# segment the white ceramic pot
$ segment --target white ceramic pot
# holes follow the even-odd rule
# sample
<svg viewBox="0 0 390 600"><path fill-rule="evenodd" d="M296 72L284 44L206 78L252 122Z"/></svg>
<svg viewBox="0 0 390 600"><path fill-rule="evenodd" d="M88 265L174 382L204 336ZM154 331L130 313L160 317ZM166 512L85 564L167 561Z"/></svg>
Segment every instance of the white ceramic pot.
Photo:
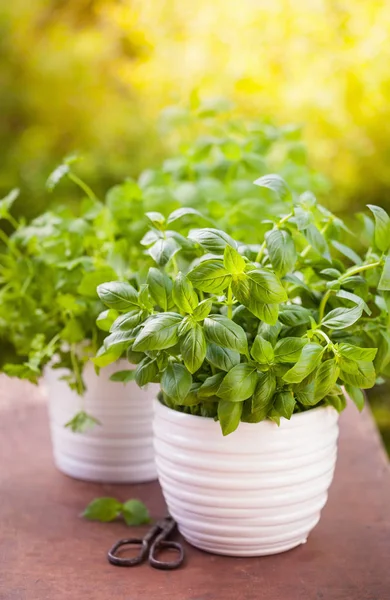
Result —
<svg viewBox="0 0 390 600"><path fill-rule="evenodd" d="M98 377L91 362L87 364L83 375L87 390L82 399L70 389L66 382L59 379L67 372L50 368L45 372L44 385L48 401L51 433L55 463L59 470L70 476L78 479L111 483L135 483L149 481L157 478L154 458L152 426L153 416L153 403L159 388L151 383L147 390L141 390L134 381L126 384L109 381L110 375L119 370L129 368L129 364L119 362L101 370ZM63 426L81 409L98 419L101 424L83 433L75 433Z"/></svg>
<svg viewBox="0 0 390 600"><path fill-rule="evenodd" d="M180 531L187 541L199 548L213 553L236 556L250 556L267 555L285 551L305 542L310 532L319 520L321 510L327 501L327 491L333 477L337 451L338 413L332 408L319 408L295 415L288 421L282 418L280 427L268 420L257 424L241 423L234 433L223 438L218 421L182 413L169 409L156 400L154 426L157 471L169 512L177 522Z"/></svg>

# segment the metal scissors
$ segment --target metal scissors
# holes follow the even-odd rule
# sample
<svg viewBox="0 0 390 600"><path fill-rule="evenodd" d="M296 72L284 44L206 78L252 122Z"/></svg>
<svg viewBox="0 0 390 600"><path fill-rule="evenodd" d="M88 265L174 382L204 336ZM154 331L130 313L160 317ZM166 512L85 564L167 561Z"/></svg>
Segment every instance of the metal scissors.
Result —
<svg viewBox="0 0 390 600"><path fill-rule="evenodd" d="M155 524L148 532L144 538L133 538L123 539L114 544L108 553L108 560L111 564L125 567L138 565L147 560L153 568L164 570L170 570L175 569L181 566L184 560L184 549L181 544L167 539L171 534L175 528L176 524L172 517L166 517ZM117 556L117 551L124 546L135 546L140 547L140 551L137 556L130 558ZM162 561L157 558L158 554L165 549L173 549L178 553L178 557L174 560L170 561Z"/></svg>

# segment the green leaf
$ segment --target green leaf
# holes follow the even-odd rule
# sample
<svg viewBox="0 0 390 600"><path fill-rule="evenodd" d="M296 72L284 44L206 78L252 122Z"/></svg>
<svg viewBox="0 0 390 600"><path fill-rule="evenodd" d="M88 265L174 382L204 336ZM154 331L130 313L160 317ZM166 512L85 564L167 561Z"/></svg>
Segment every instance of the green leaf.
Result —
<svg viewBox="0 0 390 600"><path fill-rule="evenodd" d="M367 205L373 214L375 219L375 227L374 234L375 244L379 250L383 252L387 251L390 245L390 219L386 211L382 208L378 206L372 205Z"/></svg>
<svg viewBox="0 0 390 600"><path fill-rule="evenodd" d="M194 310L192 315L195 320L198 321L203 321L209 314L211 310L213 302L211 298L207 298L199 303L197 307Z"/></svg>
<svg viewBox="0 0 390 600"><path fill-rule="evenodd" d="M275 325L278 320L279 308L279 304L265 304L259 303L253 300L250 300L247 308L261 320L265 323L269 325Z"/></svg>
<svg viewBox="0 0 390 600"><path fill-rule="evenodd" d="M147 507L140 501L136 499L130 499L125 502L122 507L122 511L123 517L125 521L128 526L137 526L150 523L151 519Z"/></svg>
<svg viewBox="0 0 390 600"><path fill-rule="evenodd" d="M250 397L253 393L255 389L257 381L257 373L255 368L247 363L242 363L232 368L225 376L218 390L217 395L225 400L232 402L240 402Z"/></svg>
<svg viewBox="0 0 390 600"><path fill-rule="evenodd" d="M207 378L203 383L199 389L198 394L199 398L207 398L212 397L216 395L221 383L225 376L225 373L220 372Z"/></svg>
<svg viewBox="0 0 390 600"><path fill-rule="evenodd" d="M127 383L134 380L135 378L135 371L133 370L122 370L114 373L110 376L110 381L118 382Z"/></svg>
<svg viewBox="0 0 390 600"><path fill-rule="evenodd" d="M134 340L134 335L132 331L133 330L127 331L118 330L113 332L108 336L104 340L104 346L107 351L115 351L116 348L121 349L121 352L126 349L129 344Z"/></svg>
<svg viewBox="0 0 390 600"><path fill-rule="evenodd" d="M121 315L115 320L110 329L110 332L119 331L131 331L140 324L143 319L145 314L144 311L137 310L133 310Z"/></svg>
<svg viewBox="0 0 390 600"><path fill-rule="evenodd" d="M283 275L292 270L296 262L297 256L294 242L290 233L284 230L276 229L270 231L265 234L266 245L271 262L272 265L277 274L282 277Z"/></svg>
<svg viewBox="0 0 390 600"><path fill-rule="evenodd" d="M80 411L70 420L65 424L65 427L68 428L75 433L83 433L94 428L97 425L101 425L100 421L91 415L90 415L84 411Z"/></svg>
<svg viewBox="0 0 390 600"><path fill-rule="evenodd" d="M274 351L272 346L269 342L259 335L257 335L251 348L250 352L252 356L255 361L261 364L272 364L274 360Z"/></svg>
<svg viewBox="0 0 390 600"><path fill-rule="evenodd" d="M235 365L240 363L240 356L239 352L226 348L222 347L210 342L207 346L206 357L209 363L213 366L224 371L229 371Z"/></svg>
<svg viewBox="0 0 390 600"><path fill-rule="evenodd" d="M96 320L96 324L99 329L106 332L110 331L112 325L119 315L119 313L114 309L107 309L99 314Z"/></svg>
<svg viewBox="0 0 390 600"><path fill-rule="evenodd" d="M360 388L347 383L346 382L345 387L346 392L348 395L353 401L360 412L363 410L364 406L364 395Z"/></svg>
<svg viewBox="0 0 390 600"><path fill-rule="evenodd" d="M246 333L243 328L230 319L222 315L211 315L204 320L204 328L206 339L210 342L231 350L234 350L242 354L248 354L248 349Z"/></svg>
<svg viewBox="0 0 390 600"><path fill-rule="evenodd" d="M331 243L334 248L339 252L345 256L355 264L357 265L361 265L362 261L358 254L352 249L345 245L335 240L332 240Z"/></svg>
<svg viewBox="0 0 390 600"><path fill-rule="evenodd" d="M92 360L92 361L96 367L102 368L111 364L115 362L119 359L121 355L123 350L122 346L113 347L108 350L107 351L103 345L98 351L96 355Z"/></svg>
<svg viewBox="0 0 390 600"><path fill-rule="evenodd" d="M185 365L190 373L195 373L202 365L206 356L206 339L202 327L197 323L195 326L188 331L184 338L181 339L180 346L180 351Z"/></svg>
<svg viewBox="0 0 390 600"><path fill-rule="evenodd" d="M174 282L173 289L173 299L175 303L181 311L192 314L193 310L197 307L198 302L198 298L196 293L191 282L184 274L180 272L176 277Z"/></svg>
<svg viewBox="0 0 390 600"><path fill-rule="evenodd" d="M145 325L134 341L133 350L140 352L140 351L159 350L169 348L177 344L178 340L178 326L182 319L182 317L176 313L166 312L151 317L146 321Z"/></svg>
<svg viewBox="0 0 390 600"><path fill-rule="evenodd" d="M142 388L149 383L154 382L158 379L159 370L156 359L152 359L148 357L144 357L139 363L135 371L135 380L138 386Z"/></svg>
<svg viewBox="0 0 390 600"><path fill-rule="evenodd" d="M291 194L290 190L287 184L282 177L276 174L271 174L260 177L253 182L257 186L269 189L275 193L279 199L284 200Z"/></svg>
<svg viewBox="0 0 390 600"><path fill-rule="evenodd" d="M231 402L223 400L220 400L218 404L218 420L219 420L223 435L225 436L235 431L239 425L242 412L243 408L243 402Z"/></svg>
<svg viewBox="0 0 390 600"><path fill-rule="evenodd" d="M218 294L226 290L231 280L231 276L228 271L224 268L222 261L215 259L210 260L206 260L202 262L188 273L187 277L192 282L196 289L206 292Z"/></svg>
<svg viewBox="0 0 390 600"><path fill-rule="evenodd" d="M378 290L383 291L389 291L390 289L390 256L389 253L386 257L380 280L378 286ZM389 235L390 237L390 233L389 231Z"/></svg>
<svg viewBox="0 0 390 600"><path fill-rule="evenodd" d="M10 210L15 201L18 197L20 192L19 189L15 188L16 189L11 190L5 197L0 200L0 221L1 219L5 219L8 217L9 213Z"/></svg>
<svg viewBox="0 0 390 600"><path fill-rule="evenodd" d="M337 308L330 311L321 321L321 325L331 329L341 330L350 326L360 319L362 315L363 309L363 304L357 305L352 308Z"/></svg>
<svg viewBox="0 0 390 600"><path fill-rule="evenodd" d="M192 383L192 376L184 366L178 363L170 363L167 368L163 373L161 379L161 387L164 393L176 403L181 404L185 399L190 390Z"/></svg>
<svg viewBox="0 0 390 600"><path fill-rule="evenodd" d="M182 226L187 227L191 224L199 222L203 222L208 220L201 213L195 209L190 207L185 207L174 210L169 216L167 220L167 224L172 225L176 225L180 224Z"/></svg>
<svg viewBox="0 0 390 600"><path fill-rule="evenodd" d="M305 236L308 242L315 251L322 257L331 262L331 258L327 242L321 232L317 228L314 224L310 224L305 231Z"/></svg>
<svg viewBox="0 0 390 600"><path fill-rule="evenodd" d="M46 182L46 187L48 191L52 192L57 185L69 172L70 168L68 164L61 164L50 174Z"/></svg>
<svg viewBox="0 0 390 600"><path fill-rule="evenodd" d="M236 248L237 244L230 236L221 230L210 228L203 228L201 229L197 229L191 230L188 237L199 244L208 252L218 254L222 254L226 246L228 245Z"/></svg>
<svg viewBox="0 0 390 600"><path fill-rule="evenodd" d="M275 362L280 363L295 363L299 359L302 349L307 343L307 339L297 338L291 337L287 337L278 341L274 349L275 357Z"/></svg>
<svg viewBox="0 0 390 600"><path fill-rule="evenodd" d="M315 387L314 380L307 385L301 389L295 390L295 396L297 401L304 406L313 406L318 403L315 398L314 389L314 385Z"/></svg>
<svg viewBox="0 0 390 600"><path fill-rule="evenodd" d="M343 395L339 396L336 396L330 395L325 398L325 402L330 405L333 406L340 414L346 407L346 400L344 396Z"/></svg>
<svg viewBox="0 0 390 600"><path fill-rule="evenodd" d="M158 227L163 226L165 222L165 217L159 212L156 211L146 212L146 216L152 223L152 224L157 226Z"/></svg>
<svg viewBox="0 0 390 600"><path fill-rule="evenodd" d="M147 279L147 283L149 287L149 291L154 301L163 311L168 311L173 285L171 280L165 273L154 267L149 269Z"/></svg>
<svg viewBox="0 0 390 600"><path fill-rule="evenodd" d="M245 269L246 263L243 257L239 253L236 249L231 246L227 245L224 251L224 266L228 272L234 275L237 274L243 273L244 269Z"/></svg>
<svg viewBox="0 0 390 600"><path fill-rule="evenodd" d="M294 412L296 401L291 391L285 391L277 393L275 399L273 407L276 412L279 416L283 417L289 420Z"/></svg>
<svg viewBox="0 0 390 600"><path fill-rule="evenodd" d="M328 395L332 389L338 378L340 370L334 359L329 359L322 363L318 369L314 383L314 397L316 402L318 402Z"/></svg>
<svg viewBox="0 0 390 600"><path fill-rule="evenodd" d="M348 343L340 343L337 347L338 352L344 357L350 359L354 361L373 361L377 353L377 348L361 348Z"/></svg>
<svg viewBox="0 0 390 600"><path fill-rule="evenodd" d="M276 379L274 375L271 371L266 371L268 372L258 374L258 380L255 391L251 400L246 401L251 404L251 410L246 411L246 402L244 406L243 417L246 422L257 423L267 418L268 414L272 408L274 395L276 388Z"/></svg>
<svg viewBox="0 0 390 600"><path fill-rule="evenodd" d="M180 249L179 244L172 238L164 238L156 241L148 250L148 252L158 266L162 267L166 265Z"/></svg>
<svg viewBox="0 0 390 600"><path fill-rule="evenodd" d="M346 383L356 387L364 389L368 389L374 386L376 379L376 375L373 363L368 361L358 361L358 369L356 373L349 373L345 371L340 371L340 378Z"/></svg>
<svg viewBox="0 0 390 600"><path fill-rule="evenodd" d="M303 347L300 357L297 362L282 378L288 383L299 383L313 371L319 364L325 349L321 345L314 343L310 343Z"/></svg>
<svg viewBox="0 0 390 600"><path fill-rule="evenodd" d="M94 520L102 522L109 522L115 520L120 514L122 510L122 504L114 498L110 497L104 497L95 499L87 506L82 514L83 517L89 520Z"/></svg>
<svg viewBox="0 0 390 600"><path fill-rule="evenodd" d="M253 298L261 303L268 304L272 304L284 302L287 300L287 293L277 276L272 272L265 269L258 269L247 272L247 276L249 280L249 285L250 293L253 297Z"/></svg>
<svg viewBox="0 0 390 600"><path fill-rule="evenodd" d="M280 308L278 319L282 324L290 327L305 324L310 324L310 311L302 306L293 304L291 305L286 305Z"/></svg>
<svg viewBox="0 0 390 600"><path fill-rule="evenodd" d="M110 308L118 310L128 310L138 306L138 294L134 287L125 282L112 281L108 283L104 283L98 286L97 292L102 302Z"/></svg>

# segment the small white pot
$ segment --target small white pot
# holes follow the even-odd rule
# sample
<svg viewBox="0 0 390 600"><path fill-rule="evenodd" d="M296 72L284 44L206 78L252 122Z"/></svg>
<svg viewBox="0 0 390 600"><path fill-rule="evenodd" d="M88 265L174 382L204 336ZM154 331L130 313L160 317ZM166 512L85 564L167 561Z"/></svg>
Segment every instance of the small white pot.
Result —
<svg viewBox="0 0 390 600"><path fill-rule="evenodd" d="M99 377L95 372L93 364L87 363L83 375L87 390L82 398L70 389L65 381L60 380L61 376L66 375L66 371L48 368L44 376L44 386L48 400L51 435L55 463L59 470L72 477L84 480L111 483L138 483L156 479L156 471L154 458L152 426L153 416L153 402L158 392L159 386L151 384L146 391L139 388L135 382L123 384L109 380L110 375L119 370L128 369L130 364L119 362L101 370ZM83 433L75 433L63 426L81 409L99 420L101 424Z"/></svg>
<svg viewBox="0 0 390 600"><path fill-rule="evenodd" d="M223 438L219 423L211 419L181 413L168 408L156 400L154 425L156 460L158 475L169 511L178 524L179 530L188 542L199 548L213 553L236 556L250 556L267 555L285 551L305 542L309 533L319 521L321 510L327 501L327 491L333 477L337 451L338 413L332 408L317 408L293 416L290 421L282 418L280 427L268 420L257 424L241 423L234 433Z"/></svg>

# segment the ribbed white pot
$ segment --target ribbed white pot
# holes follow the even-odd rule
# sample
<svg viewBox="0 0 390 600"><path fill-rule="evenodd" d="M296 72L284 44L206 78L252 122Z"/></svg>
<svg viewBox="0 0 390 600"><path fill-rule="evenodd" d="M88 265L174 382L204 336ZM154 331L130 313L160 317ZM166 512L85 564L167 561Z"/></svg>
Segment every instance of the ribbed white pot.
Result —
<svg viewBox="0 0 390 600"><path fill-rule="evenodd" d="M152 425L153 417L153 403L158 391L158 385L150 384L147 390L142 390L133 382L123 384L109 380L110 375L119 370L129 368L129 364L119 362L101 370L98 377L91 362L87 364L83 375L87 390L82 399L70 389L66 382L59 379L67 372L60 370L47 368L44 378L44 386L48 400L50 425L55 463L59 470L70 476L78 479L111 483L135 483L153 480L157 477L154 458ZM75 433L64 426L81 408L99 420L101 424L83 433Z"/></svg>
<svg viewBox="0 0 390 600"><path fill-rule="evenodd" d="M332 408L319 408L295 415L288 421L282 418L280 427L268 420L257 424L241 423L234 433L223 438L219 423L211 419L189 415L172 410L155 401L154 438L158 475L169 511L178 524L179 530L188 542L199 548L213 553L236 556L250 556L267 555L285 551L305 542L310 532L319 520L321 510L327 501L327 492L333 477L337 451L338 413Z"/></svg>

